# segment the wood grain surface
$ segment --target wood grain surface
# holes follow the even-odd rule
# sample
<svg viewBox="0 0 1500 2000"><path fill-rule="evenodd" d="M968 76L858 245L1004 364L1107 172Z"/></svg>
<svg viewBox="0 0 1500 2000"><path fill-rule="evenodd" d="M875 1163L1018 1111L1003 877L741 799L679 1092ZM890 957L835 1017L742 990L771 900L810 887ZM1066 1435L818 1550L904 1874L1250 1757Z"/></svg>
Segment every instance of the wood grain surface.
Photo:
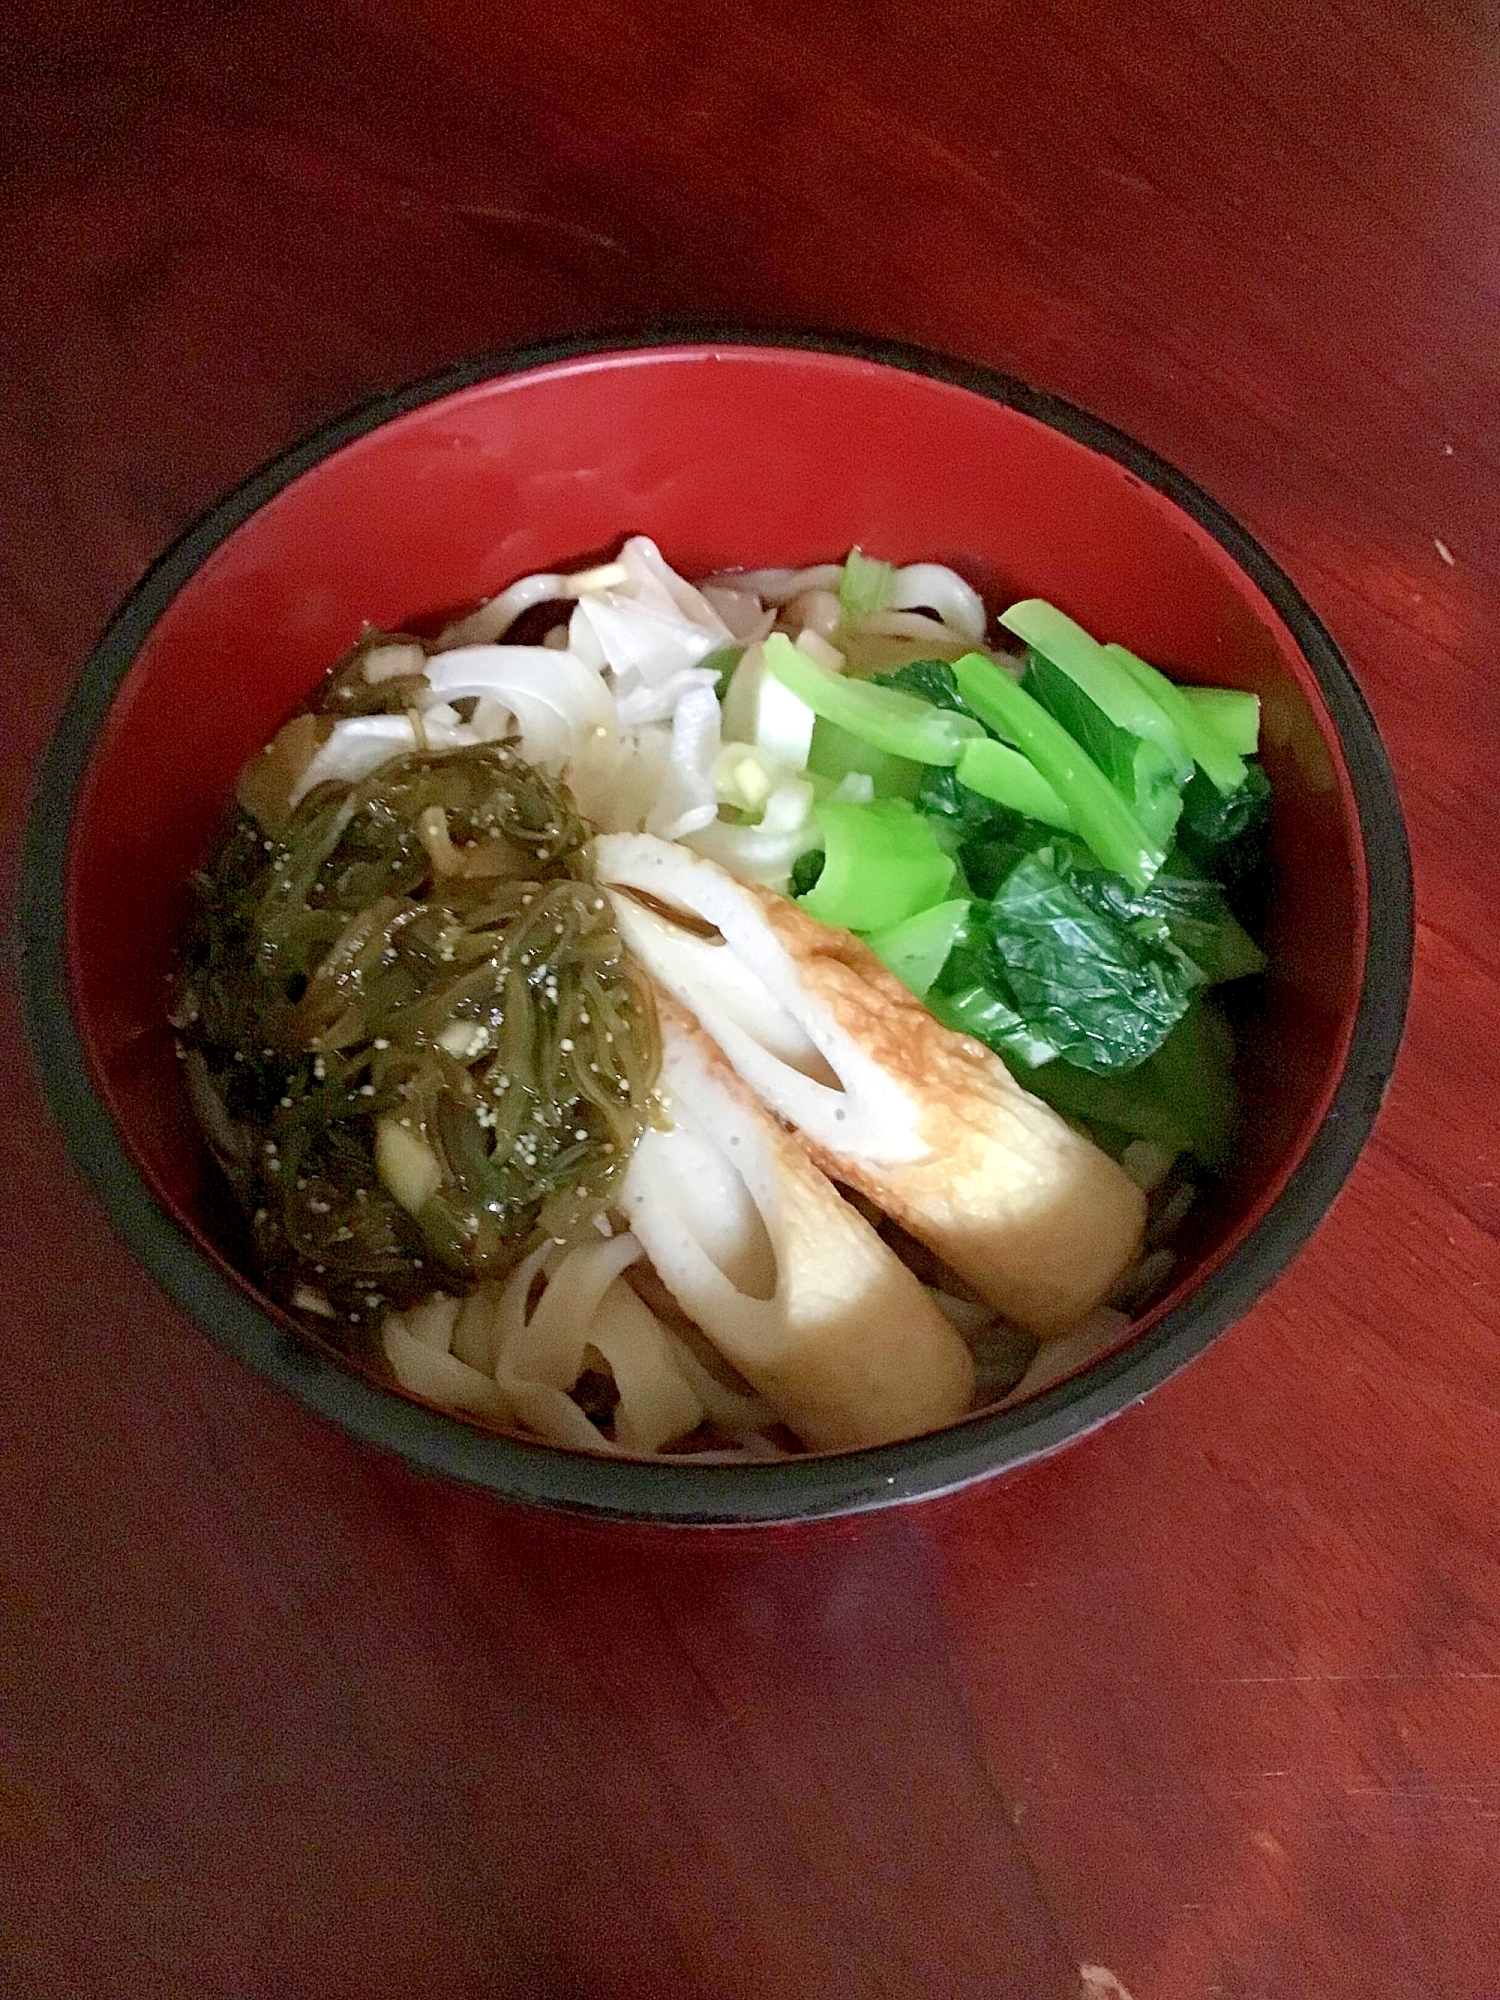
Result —
<svg viewBox="0 0 1500 2000"><path fill-rule="evenodd" d="M0 752L8 885L32 769L97 627L159 548L258 459L367 393L507 341L693 311L863 329L973 355L1073 398L1146 440L1235 510L1299 581L1354 662L1389 743L1411 819L1422 923L1409 1042L1374 1143L1313 1245L1257 1311L1166 1389L1056 1460L948 1503L795 1535L629 1537L516 1516L367 1456L223 1357L155 1295L79 1189L31 1079L9 978L0 1015L0 1581L0 1991L47 2000L222 1996L631 1996L1205 2000L1493 2000L1500 1991L1500 1023L1493 827L1499 722L1500 17L1480 0L1156 0L1155 6L647 1L509 9L472 0L13 1L0 28L0 650L8 695Z"/></svg>

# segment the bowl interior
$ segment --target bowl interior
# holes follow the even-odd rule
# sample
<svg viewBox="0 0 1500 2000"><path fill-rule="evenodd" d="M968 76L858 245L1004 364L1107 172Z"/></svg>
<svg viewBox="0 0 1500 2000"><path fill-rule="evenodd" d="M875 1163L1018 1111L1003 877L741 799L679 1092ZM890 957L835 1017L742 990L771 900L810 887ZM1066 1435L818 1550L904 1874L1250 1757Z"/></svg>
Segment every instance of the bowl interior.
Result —
<svg viewBox="0 0 1500 2000"><path fill-rule="evenodd" d="M211 1260L232 1265L211 1175L183 1107L163 1002L189 875L215 834L237 771L366 624L425 627L527 572L603 553L628 532L648 532L682 572L836 559L854 542L888 559L951 562L997 607L1021 594L1049 597L1102 638L1119 640L1178 677L1255 690L1262 699L1264 760L1276 789L1273 847L1277 886L1266 939L1273 966L1240 1056L1247 1117L1233 1172L1198 1221L1178 1287L1157 1317L1235 1250L1278 1196L1323 1117L1338 1082L1363 983L1368 912L1359 819L1333 719L1307 659L1267 598L1210 532L1128 467L1022 411L945 380L838 354L789 348L699 345L584 356L488 379L413 408L315 462L229 532L213 516L200 532L210 548L146 634L95 739L75 805L66 890L67 957L75 1020L95 1086L154 1196Z"/></svg>

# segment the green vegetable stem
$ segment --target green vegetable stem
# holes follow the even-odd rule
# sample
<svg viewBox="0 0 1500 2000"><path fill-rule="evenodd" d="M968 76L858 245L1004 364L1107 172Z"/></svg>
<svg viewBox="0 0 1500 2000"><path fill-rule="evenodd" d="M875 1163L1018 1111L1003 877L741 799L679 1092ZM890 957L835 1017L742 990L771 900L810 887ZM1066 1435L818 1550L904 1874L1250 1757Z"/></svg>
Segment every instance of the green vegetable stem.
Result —
<svg viewBox="0 0 1500 2000"><path fill-rule="evenodd" d="M998 735L1024 752L1070 813L1074 826L1101 861L1137 887L1144 888L1165 860L1165 847L1151 837L1129 805L1063 725L992 661L979 654L968 654L954 663L954 679L967 705Z"/></svg>
<svg viewBox="0 0 1500 2000"><path fill-rule="evenodd" d="M864 805L824 801L817 810L825 837L824 864L813 888L800 901L809 914L830 925L863 933L885 930L943 900L955 874L955 860L940 847L928 822L903 800L877 800Z"/></svg>
<svg viewBox="0 0 1500 2000"><path fill-rule="evenodd" d="M773 634L763 642L767 668L819 716L869 746L897 758L930 765L955 765L965 741L984 734L982 727L969 716L946 711L898 689L847 678L816 663L782 634Z"/></svg>

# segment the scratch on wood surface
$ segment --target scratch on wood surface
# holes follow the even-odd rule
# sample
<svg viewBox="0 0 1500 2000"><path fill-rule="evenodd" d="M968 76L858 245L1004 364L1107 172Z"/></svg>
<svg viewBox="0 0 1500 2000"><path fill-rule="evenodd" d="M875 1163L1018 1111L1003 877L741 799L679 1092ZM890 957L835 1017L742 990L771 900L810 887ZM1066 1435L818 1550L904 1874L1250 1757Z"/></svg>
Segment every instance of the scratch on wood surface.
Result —
<svg viewBox="0 0 1500 2000"><path fill-rule="evenodd" d="M443 203L450 213L466 218L521 228L534 228L557 233L616 254L626 254L626 245L615 238L554 215L514 207L473 202Z"/></svg>
<svg viewBox="0 0 1500 2000"><path fill-rule="evenodd" d="M1324 1671L1251 1675L1209 1676L1188 1685L1215 1686L1280 1686L1341 1684L1346 1683L1460 1681L1490 1682L1500 1680L1500 1671L1449 1667L1400 1670L1366 1670L1342 1672Z"/></svg>
<svg viewBox="0 0 1500 2000"><path fill-rule="evenodd" d="M1500 1671L1438 1664L1399 1669L1327 1670L1249 1674L1195 1674L1185 1675L1100 1672L1094 1677L1100 1686L1133 1689L1143 1686L1189 1690L1216 1690L1232 1688L1285 1688L1404 1684L1436 1686L1458 1683L1500 1683ZM1500 1415L1500 1406L1467 1404L1467 1408L1480 1410L1489 1415Z"/></svg>
<svg viewBox="0 0 1500 2000"><path fill-rule="evenodd" d="M1136 173L1115 169L1101 167L1096 170L1101 178L1132 191L1155 197L1159 192L1148 179Z"/></svg>

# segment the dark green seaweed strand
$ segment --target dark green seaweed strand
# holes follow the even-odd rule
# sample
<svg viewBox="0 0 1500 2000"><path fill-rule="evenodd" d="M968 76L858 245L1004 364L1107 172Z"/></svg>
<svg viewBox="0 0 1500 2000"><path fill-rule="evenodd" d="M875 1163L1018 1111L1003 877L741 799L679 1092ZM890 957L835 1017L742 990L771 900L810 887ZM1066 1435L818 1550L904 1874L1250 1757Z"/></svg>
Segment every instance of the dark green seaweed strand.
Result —
<svg viewBox="0 0 1500 2000"><path fill-rule="evenodd" d="M355 784L320 786L272 833L241 815L196 883L196 908L182 945L182 982L172 1014L186 1046L200 1055L232 1136L231 1181L247 1209L264 1280L285 1299L324 1299L337 1317L318 1321L323 1334L366 1346L383 1308L506 1270L538 1232L569 1239L586 1230L614 1194L652 1105L660 1053L653 1007L583 861L589 832L565 787L501 744L437 754L408 753ZM415 1217L397 1202L376 1171L377 1120L395 1118L431 1151L439 1171L438 1188ZM433 853L448 867L452 853L493 873L436 873Z"/></svg>

